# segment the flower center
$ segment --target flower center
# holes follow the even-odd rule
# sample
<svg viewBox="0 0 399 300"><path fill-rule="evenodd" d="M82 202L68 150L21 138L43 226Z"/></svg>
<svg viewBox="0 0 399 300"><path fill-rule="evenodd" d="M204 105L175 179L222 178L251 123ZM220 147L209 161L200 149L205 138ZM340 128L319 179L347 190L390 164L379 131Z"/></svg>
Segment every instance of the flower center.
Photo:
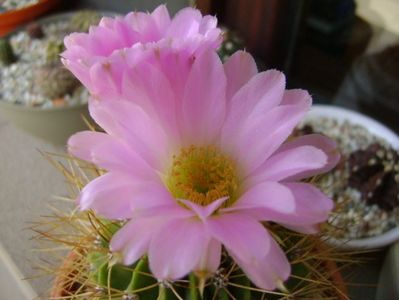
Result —
<svg viewBox="0 0 399 300"><path fill-rule="evenodd" d="M204 146L202 147L191 146L181 149L179 154L173 156L173 161L172 166L167 178L166 183L171 193L178 199L184 199L189 200L197 204L205 206L223 197L230 197L224 204L224 206L229 206L237 199L238 191L238 179L235 165L229 157L223 154L215 146Z"/></svg>

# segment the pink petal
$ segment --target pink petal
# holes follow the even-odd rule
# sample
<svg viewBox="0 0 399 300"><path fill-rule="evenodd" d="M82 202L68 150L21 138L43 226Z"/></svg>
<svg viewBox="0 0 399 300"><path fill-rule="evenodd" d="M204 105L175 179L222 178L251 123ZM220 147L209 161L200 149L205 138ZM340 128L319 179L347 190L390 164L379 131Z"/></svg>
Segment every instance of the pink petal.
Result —
<svg viewBox="0 0 399 300"><path fill-rule="evenodd" d="M228 198L229 197L224 197L217 200L206 206L198 205L189 200L181 199L177 201L181 202L188 207L194 212L196 213L198 217L202 220L205 220L219 208Z"/></svg>
<svg viewBox="0 0 399 300"><path fill-rule="evenodd" d="M204 273L208 275L215 273L219 267L221 258L222 246L220 242L212 238L209 241L207 246L200 259L198 264L195 266L194 270L199 273L202 274Z"/></svg>
<svg viewBox="0 0 399 300"><path fill-rule="evenodd" d="M121 79L127 68L132 65L127 61L123 64L116 64L115 59L122 63L126 50L135 49L144 54L156 50L162 49L171 50L190 55L197 55L210 49L216 50L222 42L220 31L216 26L216 18L209 16L202 17L200 12L192 8L183 9L171 20L166 6L160 6L151 13L134 12L122 17L111 18L107 17L103 18L98 26L93 26L88 33L72 34L65 39L66 49L62 55L65 66L70 69L95 96L109 97L120 92ZM173 65L173 59L168 64ZM114 67L109 67L109 63Z"/></svg>
<svg viewBox="0 0 399 300"><path fill-rule="evenodd" d="M142 218L149 217L165 218L172 219L180 219L195 218L196 216L194 212L179 205L175 201L171 201L164 199L160 205L151 206L146 209L135 211L135 216ZM174 199L170 197L168 199Z"/></svg>
<svg viewBox="0 0 399 300"><path fill-rule="evenodd" d="M231 254L233 258L251 281L254 284L258 287L267 290L273 290L277 288L280 283L286 280L290 276L291 270L291 266L285 254L275 241L268 235L270 246L266 255L263 259L255 260L243 260L235 254Z"/></svg>
<svg viewBox="0 0 399 300"><path fill-rule="evenodd" d="M91 81L89 69L90 69L90 64L89 66L80 60L75 61L73 60L68 60L64 58L60 58L65 67L72 72L75 77L86 87L90 90L94 89L93 85ZM67 54L63 53L62 56L63 57Z"/></svg>
<svg viewBox="0 0 399 300"><path fill-rule="evenodd" d="M149 166L141 157L134 152L132 152L128 146L122 142L110 136L102 142L100 142L97 144L92 145L90 161L102 168L111 171L117 171L126 172L136 178L140 178L143 180L154 180L158 181L159 177L154 169Z"/></svg>
<svg viewBox="0 0 399 300"><path fill-rule="evenodd" d="M224 149L230 149L232 156L239 161L245 175L248 175L258 167L272 154L276 151L292 132L295 127L309 109L311 102L310 97L306 98L302 98L299 104L278 106L274 108L267 113L259 114L241 122L230 123L228 127L223 127L222 138L222 144Z"/></svg>
<svg viewBox="0 0 399 300"><path fill-rule="evenodd" d="M297 208L296 212L298 215L307 216L312 223L314 224L326 221L330 212L333 208L333 201L329 198L312 184L302 183L284 183L284 185L290 189L294 196L296 200L297 204ZM290 221L284 223L289 224L296 225L296 223L293 219L291 223Z"/></svg>
<svg viewBox="0 0 399 300"><path fill-rule="evenodd" d="M160 124L171 139L176 139L180 136L179 129L176 122L176 111L179 103L179 99L175 95L170 82L160 69L149 64L145 63L140 63L125 74L122 89L123 89L122 94L125 99L142 107L147 113L153 117L155 122L160 122Z"/></svg>
<svg viewBox="0 0 399 300"><path fill-rule="evenodd" d="M180 38L187 37L194 34L198 32L200 23L202 18L201 14L198 10L188 7L179 11L174 17L167 31L166 36L167 37Z"/></svg>
<svg viewBox="0 0 399 300"><path fill-rule="evenodd" d="M159 181L159 176L153 168L137 154L130 149L124 142L112 136L102 133L86 131L73 135L68 141L68 149L70 153L77 156L82 159L87 160L95 164L101 168L111 171L126 172L132 176L144 180L152 180Z"/></svg>
<svg viewBox="0 0 399 300"><path fill-rule="evenodd" d="M315 147L305 144L302 146L294 147L277 152L273 155L248 178L249 184L254 184L265 181L280 181L285 179L302 173L320 169L326 166L328 157L323 151Z"/></svg>
<svg viewBox="0 0 399 300"><path fill-rule="evenodd" d="M267 196L269 191L267 189L269 182L265 187L265 183L261 183L252 188L230 208L220 210L225 212L236 211L240 211L249 215L259 220L272 221L283 225L287 225L291 228L297 228L302 232L302 228L315 225L326 221L333 206L332 200L328 198L321 192L311 184L301 183L274 183L275 187L269 194L275 193L275 199L269 204L269 199L266 197L262 197L262 189L264 186L264 193ZM285 203L287 203L287 208L284 208ZM278 184L281 187L278 189Z"/></svg>
<svg viewBox="0 0 399 300"><path fill-rule="evenodd" d="M189 210L185 209L173 202L166 205L162 205L150 207L134 212L134 215L131 220L118 231L113 237L111 241L110 248L112 252L122 252L125 264L128 265L133 263L148 251L151 240L155 234L171 221L185 219L193 217L193 215ZM157 192L152 188L150 186L147 190L156 192L150 197L154 199L157 197L165 197ZM144 196L143 192L140 196Z"/></svg>
<svg viewBox="0 0 399 300"><path fill-rule="evenodd" d="M89 131L83 131L75 134L70 137L67 143L68 147L68 152L73 155L83 160L92 161L92 151L95 146L109 141L114 139L105 133Z"/></svg>
<svg viewBox="0 0 399 300"><path fill-rule="evenodd" d="M155 216L160 209L163 213L167 213L176 217L181 215L185 210L176 204L176 201L172 197L169 191L165 187L162 182L142 181L142 182L136 179L136 181L130 180L130 185L133 189L133 194L131 202L131 209L134 210L136 216L137 215L144 216L150 212L150 216ZM169 209L164 208L173 206L173 211Z"/></svg>
<svg viewBox="0 0 399 300"><path fill-rule="evenodd" d="M259 209L258 213L263 216L267 215L267 211L273 214L273 212L287 214L295 213L296 205L294 197L290 189L279 183L275 182L262 182L252 187L241 196L238 201L228 208L221 210L224 211L235 211L245 209Z"/></svg>
<svg viewBox="0 0 399 300"><path fill-rule="evenodd" d="M206 15L201 19L198 32L201 34L206 34L211 31L215 28L217 27L217 18L209 15Z"/></svg>
<svg viewBox="0 0 399 300"><path fill-rule="evenodd" d="M222 64L216 53L210 51L196 58L187 81L184 98L182 106L183 113L181 126L185 131L184 136L189 144L196 143L210 143L219 132L220 127L223 123L225 114L225 96L226 80Z"/></svg>
<svg viewBox="0 0 399 300"><path fill-rule="evenodd" d="M105 60L96 64L90 68L90 73L91 85L94 87L89 91L94 95L100 95L104 98L115 97L114 95L117 95L121 93L122 77L124 68L120 68L117 63L110 63L110 61L105 61Z"/></svg>
<svg viewBox="0 0 399 300"><path fill-rule="evenodd" d="M171 216L178 217L186 217L194 215L177 204L163 184L149 181L140 181L140 179L131 177L124 173L109 172L97 178L90 182L84 187L79 196L78 201L81 210L93 209L99 214L110 219L125 219L140 215L144 216L151 210L150 216L156 215L158 211L162 209L163 213L167 213Z"/></svg>
<svg viewBox="0 0 399 300"><path fill-rule="evenodd" d="M151 166L159 170L164 170L166 161L170 156L171 147L163 128L140 107L132 103L125 101L108 101L101 103L96 103L92 102L90 106L90 112L96 120L99 125L109 133L114 135L126 141L130 148L147 162Z"/></svg>
<svg viewBox="0 0 399 300"><path fill-rule="evenodd" d="M134 12L127 14L124 18L125 22L129 25L131 29L138 33L139 33L140 37L135 42L139 41L145 43L151 42L155 42L160 39L162 35L155 19L151 14L140 12Z"/></svg>
<svg viewBox="0 0 399 300"><path fill-rule="evenodd" d="M299 180L327 172L334 168L340 160L340 156L339 151L335 142L331 139L322 135L318 134L313 134L299 137L292 141L283 144L277 152L281 152L300 147L304 145L308 145L320 149L327 157L327 161L325 165L321 167L313 169L305 170L297 174L293 175L289 178L285 179L287 181L294 181Z"/></svg>
<svg viewBox="0 0 399 300"><path fill-rule="evenodd" d="M264 259L266 257L270 247L270 238L266 230L259 222L244 214L236 213L226 213L207 219L206 224L210 234L224 245L229 252L244 261L256 261Z"/></svg>
<svg viewBox="0 0 399 300"><path fill-rule="evenodd" d="M235 128L238 121L250 118L258 114L264 114L269 112L273 108L280 104L285 90L285 76L281 72L274 70L270 70L255 75L233 96L229 104L229 113L225 125L225 131L230 127Z"/></svg>
<svg viewBox="0 0 399 300"><path fill-rule="evenodd" d="M156 278L162 280L166 279L171 280L184 277L198 265L200 260L203 256L209 239L205 231L204 225L197 219L196 218L185 219L173 220L163 226L152 239L150 244L148 256L149 256L150 268Z"/></svg>
<svg viewBox="0 0 399 300"><path fill-rule="evenodd" d="M130 178L125 175L114 173L108 173L95 179L86 185L81 192L78 201L81 210L93 209L100 215L110 219L121 219L130 218L132 215L132 199L134 196L134 189L131 184L132 177Z"/></svg>
<svg viewBox="0 0 399 300"><path fill-rule="evenodd" d="M124 31L119 31L121 28L122 30L125 28L118 26L118 30L114 30L114 28L109 28L102 26L92 26L89 31L91 45L90 46L92 53L99 56L110 56L115 49L120 49L131 45L126 43L127 36L122 34ZM114 23L120 23L120 20L114 20ZM104 36L108 37L105 41Z"/></svg>
<svg viewBox="0 0 399 300"><path fill-rule="evenodd" d="M169 27L171 22L170 16L168 11L166 7L166 5L159 5L151 14L157 26L159 31L161 32L165 31L165 29Z"/></svg>
<svg viewBox="0 0 399 300"><path fill-rule="evenodd" d="M133 263L143 256L148 250L151 238L165 223L165 219L159 218L134 218L125 225L113 236L110 245L111 252L121 252L123 257L123 262L125 265L129 265Z"/></svg>
<svg viewBox="0 0 399 300"><path fill-rule="evenodd" d="M223 214L218 217L208 220L207 225L211 235L223 243L229 253L243 270L253 283L259 287L266 289L275 289L277 281L287 279L290 274L290 265L284 253L274 241L265 228L258 222L247 216L239 214Z"/></svg>
<svg viewBox="0 0 399 300"><path fill-rule="evenodd" d="M234 94L252 78L257 72L257 67L255 62L253 58L249 53L242 51L237 51L225 62L224 67L227 79L227 86L226 97L228 101L232 98Z"/></svg>
<svg viewBox="0 0 399 300"><path fill-rule="evenodd" d="M309 95L308 91L300 89L292 89L290 90L286 90L284 94L283 98L281 102L281 105L297 105L303 103L304 100L307 101L311 100L311 96Z"/></svg>

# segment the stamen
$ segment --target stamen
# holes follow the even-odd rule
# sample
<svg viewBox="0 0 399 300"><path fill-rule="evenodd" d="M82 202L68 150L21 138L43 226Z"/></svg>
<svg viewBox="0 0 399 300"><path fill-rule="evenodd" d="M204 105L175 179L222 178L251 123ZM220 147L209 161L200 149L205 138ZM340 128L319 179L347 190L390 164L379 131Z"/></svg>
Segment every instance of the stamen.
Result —
<svg viewBox="0 0 399 300"><path fill-rule="evenodd" d="M238 187L238 179L235 165L230 158L222 153L215 146L205 146L201 147L191 146L186 148L182 148L179 155L173 156L173 161L171 169L167 179L167 185L171 193L177 198L186 199L198 204L205 206L216 200L227 196L230 199L223 205L229 206L237 199Z"/></svg>

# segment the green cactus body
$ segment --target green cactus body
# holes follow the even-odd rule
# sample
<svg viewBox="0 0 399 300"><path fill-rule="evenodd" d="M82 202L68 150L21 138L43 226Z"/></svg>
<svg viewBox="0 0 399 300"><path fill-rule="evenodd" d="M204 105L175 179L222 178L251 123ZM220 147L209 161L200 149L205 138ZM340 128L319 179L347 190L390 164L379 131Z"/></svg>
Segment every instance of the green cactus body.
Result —
<svg viewBox="0 0 399 300"><path fill-rule="evenodd" d="M58 63L60 59L60 54L64 51L65 47L63 41L61 40L51 40L47 43L46 52L46 59L47 63Z"/></svg>
<svg viewBox="0 0 399 300"><path fill-rule="evenodd" d="M17 61L17 58L15 54L14 53L12 46L9 41L10 40L4 39L0 39L0 61L1 61L3 65L9 65Z"/></svg>

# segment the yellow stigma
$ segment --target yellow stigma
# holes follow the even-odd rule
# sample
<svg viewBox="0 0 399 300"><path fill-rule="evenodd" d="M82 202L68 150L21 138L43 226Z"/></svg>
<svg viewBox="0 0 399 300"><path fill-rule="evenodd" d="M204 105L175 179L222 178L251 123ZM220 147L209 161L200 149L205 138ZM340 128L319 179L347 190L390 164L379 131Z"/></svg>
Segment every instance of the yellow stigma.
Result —
<svg viewBox="0 0 399 300"><path fill-rule="evenodd" d="M170 192L173 194L176 199L186 199L200 205L206 206L214 201L227 196L229 199L225 202L224 206L230 206L237 198L239 181L237 177L235 164L229 157L223 154L215 146L205 146L201 147L191 146L186 148L181 149L179 154L173 156L173 161L171 169L167 177L166 183Z"/></svg>

